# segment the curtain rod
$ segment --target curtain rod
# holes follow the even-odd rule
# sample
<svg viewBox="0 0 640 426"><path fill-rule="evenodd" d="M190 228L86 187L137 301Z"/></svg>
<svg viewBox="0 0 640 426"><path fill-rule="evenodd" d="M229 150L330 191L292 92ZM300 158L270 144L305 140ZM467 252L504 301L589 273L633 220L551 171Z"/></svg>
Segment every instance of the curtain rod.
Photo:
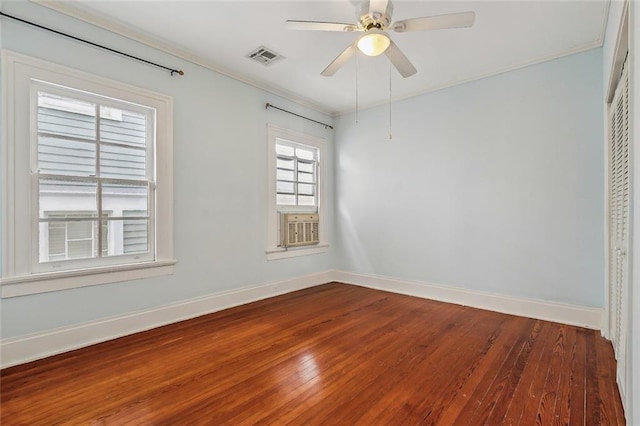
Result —
<svg viewBox="0 0 640 426"><path fill-rule="evenodd" d="M334 130L333 126L307 117L287 110L281 108L273 105L267 102L264 109L273 108L284 112L313 122L321 125L325 127L325 129L328 128Z"/></svg>
<svg viewBox="0 0 640 426"><path fill-rule="evenodd" d="M172 77L176 73L182 76L185 73L181 70L175 69L158 64L132 55L107 47L87 40L46 27L42 25L25 20L5 13L0 10L0 15L20 22L29 25L78 41L124 56L138 61L164 69L170 72Z"/></svg>

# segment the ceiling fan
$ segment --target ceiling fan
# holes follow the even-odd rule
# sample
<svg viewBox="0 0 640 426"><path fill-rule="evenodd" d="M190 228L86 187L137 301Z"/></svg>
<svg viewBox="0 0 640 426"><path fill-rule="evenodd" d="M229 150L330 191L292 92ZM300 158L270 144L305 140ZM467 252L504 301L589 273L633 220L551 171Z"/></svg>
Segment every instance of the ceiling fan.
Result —
<svg viewBox="0 0 640 426"><path fill-rule="evenodd" d="M393 6L390 0L370 0L357 3L360 7L357 11L358 20L356 24L314 21L286 20L286 28L296 30L364 32L364 34L351 44L341 53L322 71L321 76L331 76L355 54L357 49L369 56L377 56L384 53L399 72L405 78L415 74L417 70L396 44L389 37L387 31L405 32L470 27L474 24L475 13L471 11L465 12L415 18L397 21L392 23Z"/></svg>

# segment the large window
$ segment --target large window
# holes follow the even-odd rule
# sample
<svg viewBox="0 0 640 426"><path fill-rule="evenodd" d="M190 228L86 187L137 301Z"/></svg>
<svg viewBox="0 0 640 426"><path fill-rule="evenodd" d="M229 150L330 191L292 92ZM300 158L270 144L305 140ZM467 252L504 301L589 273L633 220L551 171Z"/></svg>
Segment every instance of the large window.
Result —
<svg viewBox="0 0 640 426"><path fill-rule="evenodd" d="M6 83L4 121L7 125L5 166L7 171L4 208L3 297L160 275L172 272L173 258L172 240L172 171L171 98L64 67L5 51L3 55L3 77Z"/></svg>
<svg viewBox="0 0 640 426"><path fill-rule="evenodd" d="M155 109L48 84L43 82L34 82L31 87L37 94L37 113L33 115L34 126L37 130L37 168L33 174L38 183L39 229L39 263L60 262L59 269L76 267L75 259L95 259L98 264L102 258L135 253L134 259L120 258L120 263L154 259L153 239L148 224L153 221L155 207L152 202L154 189L154 147ZM124 229L126 212L126 226L137 228L137 239L145 243L125 246ZM61 234L65 230L65 251L63 256Z"/></svg>
<svg viewBox="0 0 640 426"><path fill-rule="evenodd" d="M272 260L310 254L326 252L328 244L327 229L326 162L326 142L322 139L269 125L268 130L268 168L269 172L268 237L267 259ZM320 243L312 246L292 248L284 248L282 242L282 216L286 213L317 213L319 218Z"/></svg>

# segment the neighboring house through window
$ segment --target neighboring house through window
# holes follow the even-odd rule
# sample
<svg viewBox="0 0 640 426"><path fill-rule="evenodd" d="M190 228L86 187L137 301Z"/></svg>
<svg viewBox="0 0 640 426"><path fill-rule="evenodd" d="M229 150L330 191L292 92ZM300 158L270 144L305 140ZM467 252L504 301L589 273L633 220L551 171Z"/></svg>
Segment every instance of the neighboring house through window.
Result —
<svg viewBox="0 0 640 426"><path fill-rule="evenodd" d="M45 212L45 218L50 219L47 227L41 227L40 232L39 257L41 262L88 258L97 257L98 243L98 232L92 221L93 216L91 212L71 211L73 212ZM104 239L102 247L102 256L107 256L109 248L108 241L108 226L104 221L102 232Z"/></svg>

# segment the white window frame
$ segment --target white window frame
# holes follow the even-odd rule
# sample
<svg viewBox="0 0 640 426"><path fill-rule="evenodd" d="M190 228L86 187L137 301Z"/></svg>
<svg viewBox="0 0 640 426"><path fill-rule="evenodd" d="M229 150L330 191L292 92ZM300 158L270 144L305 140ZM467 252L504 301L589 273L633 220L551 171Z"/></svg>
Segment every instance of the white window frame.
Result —
<svg viewBox="0 0 640 426"><path fill-rule="evenodd" d="M328 251L329 243L328 239L327 214L327 143L324 139L293 131L270 124L267 125L267 146L268 190L267 217L268 223L267 248L266 252L268 260L275 260L300 256L324 253ZM296 144L304 145L319 149L319 161L317 165L317 212L319 216L319 223L320 241L318 245L285 248L280 246L280 222L279 213L309 211L309 206L278 206L276 202L277 167L276 143L278 138Z"/></svg>
<svg viewBox="0 0 640 426"><path fill-rule="evenodd" d="M175 261L173 251L173 104L171 97L3 49L2 54L3 121L6 125L2 137L3 178L2 269L1 291L2 297L10 297L172 274ZM127 263L80 265L77 269L63 270L43 268L38 259L38 222L37 195L31 174L33 165L37 163L37 151L31 141L35 141L35 127L31 115L36 108L37 97L33 96L34 84L37 80L153 108L156 112L155 145L155 230L155 254L150 260L142 259Z"/></svg>

